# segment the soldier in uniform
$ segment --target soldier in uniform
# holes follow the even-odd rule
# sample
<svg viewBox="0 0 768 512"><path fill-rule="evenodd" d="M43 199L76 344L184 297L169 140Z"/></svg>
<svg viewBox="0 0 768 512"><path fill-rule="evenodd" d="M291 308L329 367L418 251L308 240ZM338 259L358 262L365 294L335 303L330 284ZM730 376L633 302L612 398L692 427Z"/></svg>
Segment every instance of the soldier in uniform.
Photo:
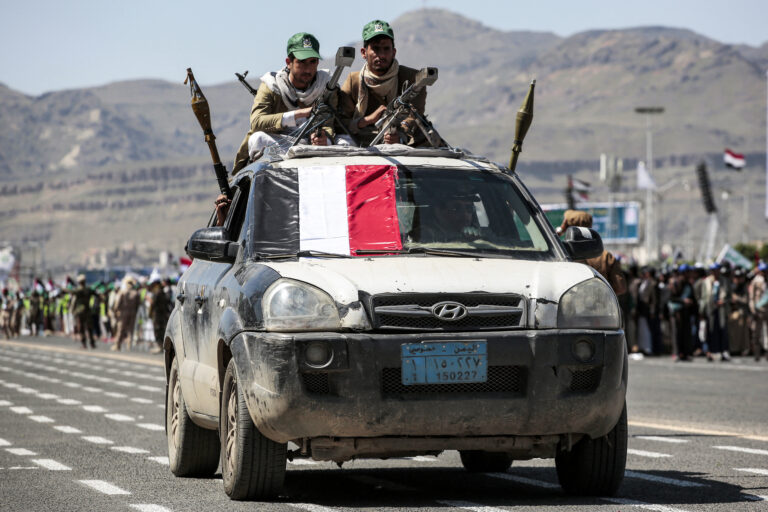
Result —
<svg viewBox="0 0 768 512"><path fill-rule="evenodd" d="M91 290L86 284L86 276L81 274L77 278L77 287L72 294L71 303L70 308L74 316L76 328L80 335L82 348L87 348L86 343L86 335L88 336L91 348L96 348L93 333L90 327L91 316L90 311Z"/></svg>
<svg viewBox="0 0 768 512"><path fill-rule="evenodd" d="M249 131L242 142L235 159L233 174L245 167L258 152L267 145L276 141L275 135L288 133L302 123L311 115L312 105L323 93L331 77L327 70L317 70L320 57L318 40L311 34L303 32L295 34L288 40L287 47L286 67L277 72L270 72L263 75L251 110ZM310 142L314 145L326 145L333 140L333 131L329 128L310 134ZM337 107L338 99L334 96L330 102L333 107Z"/></svg>
<svg viewBox="0 0 768 512"><path fill-rule="evenodd" d="M617 296L627 292L627 285L619 263L615 258L612 253L604 250L601 256L585 260L579 261L590 266L599 272L608 282L612 287ZM562 224L559 231L563 234L568 227L573 226L592 228L592 216L587 212L576 210L566 210Z"/></svg>
<svg viewBox="0 0 768 512"><path fill-rule="evenodd" d="M154 355L163 352L163 338L170 314L171 308L171 303L168 296L163 289L163 284L159 279L150 283L150 291L152 295L148 314L151 319L153 324L155 340L157 344L151 351Z"/></svg>
<svg viewBox="0 0 768 512"><path fill-rule="evenodd" d="M136 281L130 276L126 276L123 281L123 285L116 296L114 306L114 312L117 326L116 330L115 343L110 350L120 351L125 341L128 349L130 347L138 309L140 304L140 298L139 294L134 288Z"/></svg>
<svg viewBox="0 0 768 512"><path fill-rule="evenodd" d="M418 70L400 65L395 57L396 53L393 30L387 22L380 20L374 20L365 25L362 32L363 42L361 54L365 62L361 71L350 73L341 89L341 117L352 135L356 136L362 145L368 145L378 133L374 123L380 119L389 103L402 92L404 82L413 83ZM406 118L395 132L384 134L384 143L405 143L414 144L414 134L418 130L413 118ZM424 114L426 99L426 88L413 100L413 105L419 113Z"/></svg>

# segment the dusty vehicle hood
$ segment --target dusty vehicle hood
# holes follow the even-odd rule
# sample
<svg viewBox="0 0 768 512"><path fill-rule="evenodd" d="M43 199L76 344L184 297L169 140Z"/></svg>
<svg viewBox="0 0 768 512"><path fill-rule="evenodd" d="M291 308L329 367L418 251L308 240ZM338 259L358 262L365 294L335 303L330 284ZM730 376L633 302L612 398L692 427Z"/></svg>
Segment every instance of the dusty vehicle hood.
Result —
<svg viewBox="0 0 768 512"><path fill-rule="evenodd" d="M306 258L290 262L277 262L266 264L284 277L306 282L324 290L342 307L358 303L360 291L372 295L384 293L461 293L476 292L520 294L528 299L529 327L548 328L555 327L558 302L563 293L576 284L594 276L594 271L586 265L569 262L550 262L507 259L491 259L418 256L334 259ZM363 308L353 308L359 314L348 314L342 321L345 328L364 328L368 325Z"/></svg>

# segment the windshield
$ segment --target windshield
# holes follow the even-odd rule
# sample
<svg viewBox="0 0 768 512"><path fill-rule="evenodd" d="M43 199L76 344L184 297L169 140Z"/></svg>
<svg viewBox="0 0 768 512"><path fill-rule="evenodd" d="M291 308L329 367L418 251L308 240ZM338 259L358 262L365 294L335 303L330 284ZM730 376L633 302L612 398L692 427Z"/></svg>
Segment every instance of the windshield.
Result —
<svg viewBox="0 0 768 512"><path fill-rule="evenodd" d="M548 241L536 223L521 195L509 178L490 172L443 169L422 169L400 168L396 185L396 202L403 251L421 248L459 250L465 252L519 252L548 253L550 249Z"/></svg>
<svg viewBox="0 0 768 512"><path fill-rule="evenodd" d="M385 164L365 165L336 165L265 169L254 174L248 216L251 221L248 235L254 255L259 258L358 256L377 256L420 253L450 257L474 256L478 255L538 259L554 258L551 241L545 234L513 177L483 169L422 167Z"/></svg>

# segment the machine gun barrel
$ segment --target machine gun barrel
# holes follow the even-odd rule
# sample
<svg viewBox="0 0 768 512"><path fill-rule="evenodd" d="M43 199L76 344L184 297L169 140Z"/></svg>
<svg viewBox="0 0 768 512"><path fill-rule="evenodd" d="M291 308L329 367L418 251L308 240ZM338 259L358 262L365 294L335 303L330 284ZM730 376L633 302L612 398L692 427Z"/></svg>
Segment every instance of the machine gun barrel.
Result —
<svg viewBox="0 0 768 512"><path fill-rule="evenodd" d="M401 95L393 99L387 107L386 111L374 125L381 130L382 126L386 123L391 125L398 113L398 107L411 103L422 90L423 88L434 84L438 77L438 69L434 67L426 67L419 70L415 78L413 83L404 90Z"/></svg>
<svg viewBox="0 0 768 512"><path fill-rule="evenodd" d="M212 159L216 176L221 193L232 199L232 192L228 182L226 167L221 163L211 125L210 109L207 100L195 79L191 68L187 68L187 76L183 84L189 83L191 95L191 107L203 131Z"/></svg>
<svg viewBox="0 0 768 512"><path fill-rule="evenodd" d="M514 172L519 154L522 150L523 141L532 123L534 106L534 90L536 82L535 79L530 83L528 92L517 114L516 118L515 137L513 141L512 153L509 166L510 170Z"/></svg>
<svg viewBox="0 0 768 512"><path fill-rule="evenodd" d="M246 79L248 72L247 70L242 74L235 72L235 74L238 79L249 92L255 97L257 94L257 90L252 87L246 80Z"/></svg>

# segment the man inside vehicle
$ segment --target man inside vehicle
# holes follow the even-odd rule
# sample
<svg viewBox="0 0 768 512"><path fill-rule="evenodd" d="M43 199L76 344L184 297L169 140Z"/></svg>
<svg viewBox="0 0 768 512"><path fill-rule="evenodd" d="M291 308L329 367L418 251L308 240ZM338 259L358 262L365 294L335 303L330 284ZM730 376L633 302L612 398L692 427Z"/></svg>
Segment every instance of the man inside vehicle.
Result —
<svg viewBox="0 0 768 512"><path fill-rule="evenodd" d="M350 73L341 89L341 111L342 121L363 146L368 146L378 133L375 123L382 117L388 104L401 93L405 82L413 83L417 73L416 69L400 65L396 59L396 52L393 29L386 21L374 20L365 25L362 32L363 46L361 53L365 63L361 71ZM414 135L418 132L414 118L408 117L394 130L384 135L384 143L407 143L411 145L415 143ZM426 87L415 98L413 105L419 113L424 114L426 99Z"/></svg>

